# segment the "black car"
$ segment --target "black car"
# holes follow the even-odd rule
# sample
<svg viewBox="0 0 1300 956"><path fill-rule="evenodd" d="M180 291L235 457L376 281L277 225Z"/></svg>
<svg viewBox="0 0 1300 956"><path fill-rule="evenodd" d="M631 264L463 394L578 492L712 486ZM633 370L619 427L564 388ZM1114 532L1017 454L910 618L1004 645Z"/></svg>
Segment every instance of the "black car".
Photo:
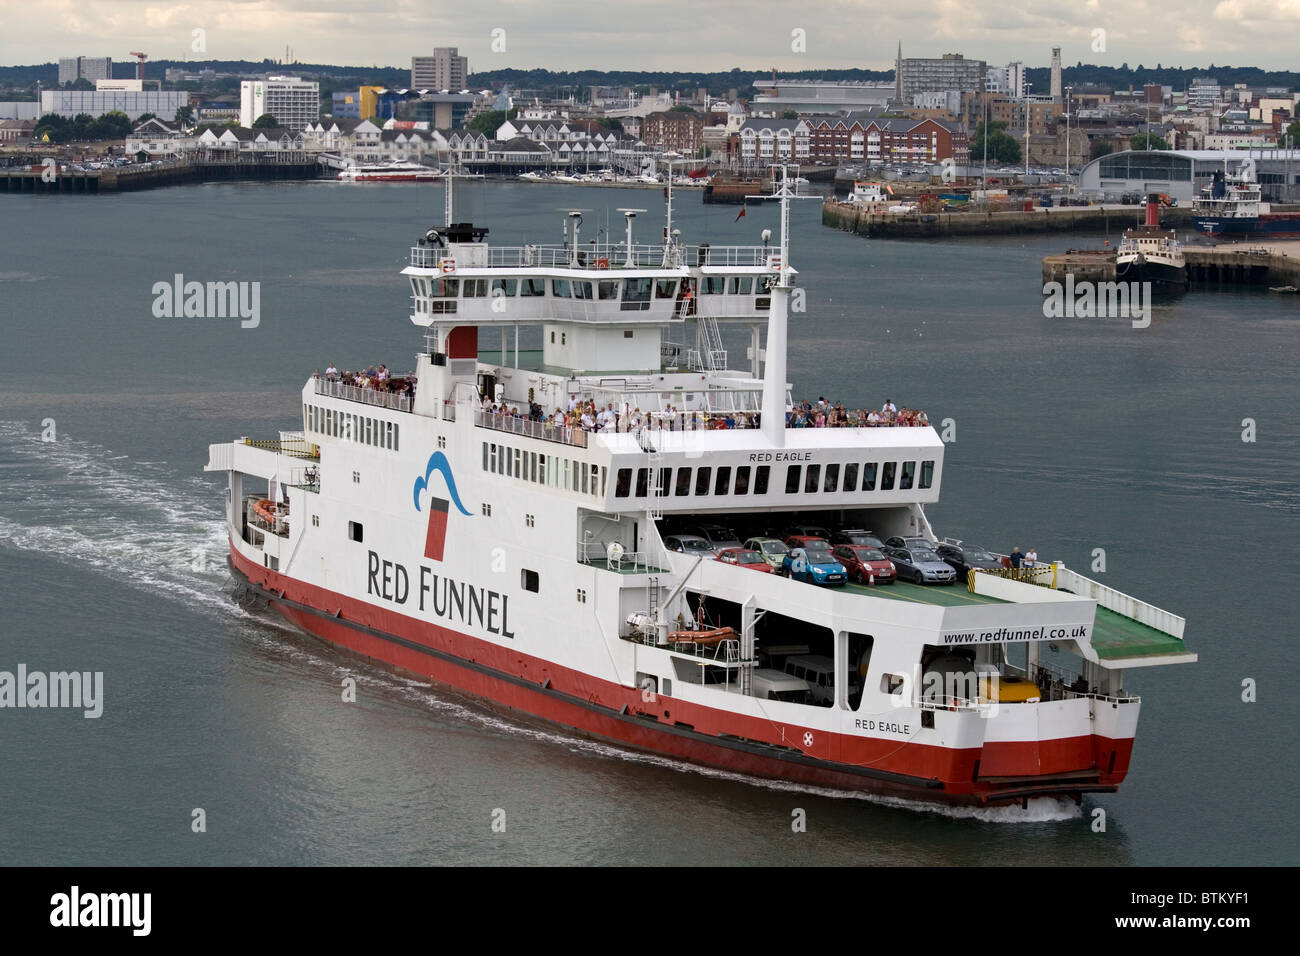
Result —
<svg viewBox="0 0 1300 956"><path fill-rule="evenodd" d="M1003 566L1000 559L987 551L977 546L955 543L942 543L935 549L944 562L953 566L963 578L970 569L1001 569Z"/></svg>
<svg viewBox="0 0 1300 956"><path fill-rule="evenodd" d="M879 549L884 547L884 542L873 532L856 529L843 529L834 533L830 538L831 544L842 545L859 545Z"/></svg>

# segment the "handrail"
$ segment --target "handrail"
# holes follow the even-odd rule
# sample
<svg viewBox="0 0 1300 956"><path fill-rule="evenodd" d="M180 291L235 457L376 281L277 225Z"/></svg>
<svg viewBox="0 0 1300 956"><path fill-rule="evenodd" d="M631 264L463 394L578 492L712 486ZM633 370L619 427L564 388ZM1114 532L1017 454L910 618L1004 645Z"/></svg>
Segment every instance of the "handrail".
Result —
<svg viewBox="0 0 1300 956"><path fill-rule="evenodd" d="M560 425L552 425L523 418L517 418L511 415L495 414L480 408L475 411L475 422L477 426L532 438L584 448L588 447L588 434L580 427Z"/></svg>
<svg viewBox="0 0 1300 956"><path fill-rule="evenodd" d="M334 381L321 377L313 377L315 394L358 402L365 404L410 413L412 401L410 396L400 393L349 385L339 381Z"/></svg>

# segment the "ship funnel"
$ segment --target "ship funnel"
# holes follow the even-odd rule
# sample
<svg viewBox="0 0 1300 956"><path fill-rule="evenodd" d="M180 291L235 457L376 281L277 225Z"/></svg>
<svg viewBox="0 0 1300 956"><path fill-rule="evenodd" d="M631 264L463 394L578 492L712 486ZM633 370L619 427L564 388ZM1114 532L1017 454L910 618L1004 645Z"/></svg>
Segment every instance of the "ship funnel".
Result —
<svg viewBox="0 0 1300 956"><path fill-rule="evenodd" d="M1152 227L1159 227L1160 203L1160 195L1153 193L1148 196L1146 207L1145 225Z"/></svg>

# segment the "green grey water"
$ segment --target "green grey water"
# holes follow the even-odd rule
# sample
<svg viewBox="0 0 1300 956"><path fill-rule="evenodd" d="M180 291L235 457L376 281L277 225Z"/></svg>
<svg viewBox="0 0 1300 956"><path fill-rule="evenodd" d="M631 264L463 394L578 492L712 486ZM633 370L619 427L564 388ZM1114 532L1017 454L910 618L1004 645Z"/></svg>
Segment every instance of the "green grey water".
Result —
<svg viewBox="0 0 1300 956"><path fill-rule="evenodd" d="M1258 291L1198 291L1156 308L1150 329L1116 319L1046 319L1041 304L1039 258L1083 239L1009 237L941 244L872 242L821 227L815 202L795 208L793 257L808 310L791 318L790 373L797 394L868 406L890 398L955 422L941 503L929 512L936 530L999 549L1019 544L1087 570L1095 548L1106 549L1106 582L1184 616L1199 664L1134 671L1126 684L1144 698L1132 772L1120 792L1073 805L1039 801L1028 810L942 811L741 779L616 750L490 712L476 703L357 662L232 602L223 563L222 485L202 472L207 443L294 427L304 377L331 362L408 368L421 341L399 273L412 240L443 218L439 187L217 184L116 196L6 196L0 208L0 668L104 671L104 716L94 721L64 710L0 710L0 864L433 863L1296 864L1297 589L1300 302ZM493 242L559 241L564 208L587 208L584 238L621 221L617 205L661 206L658 192L474 182L459 191L456 217L489 226ZM236 319L166 319L153 316L154 283L186 280L261 282L261 324L246 329ZM675 223L688 243L751 244L777 221L772 207L705 207L691 194L679 197ZM637 220L643 242L661 231L661 207ZM358 702L341 703L341 680L358 680ZM807 833L791 832L793 809L807 811ZM191 832L194 809L206 812L206 833ZM1256 421L1257 441L1242 442L1244 418ZM1257 682L1257 701L1242 702L1244 680ZM1092 829L1095 809L1106 810L1105 833ZM495 809L505 810L506 832L492 830Z"/></svg>

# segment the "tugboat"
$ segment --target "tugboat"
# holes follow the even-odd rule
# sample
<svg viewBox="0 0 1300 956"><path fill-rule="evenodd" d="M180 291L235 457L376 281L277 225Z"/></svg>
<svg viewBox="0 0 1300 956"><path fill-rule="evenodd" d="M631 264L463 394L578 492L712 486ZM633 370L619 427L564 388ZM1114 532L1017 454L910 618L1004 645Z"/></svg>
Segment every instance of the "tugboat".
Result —
<svg viewBox="0 0 1300 956"><path fill-rule="evenodd" d="M1159 209L1166 199L1159 194L1150 194L1147 199L1145 221L1142 226L1125 231L1117 251L1116 264L1116 276L1119 281L1128 283L1151 282L1152 292L1179 293L1186 291L1190 283L1182 250L1174 232L1162 229L1159 222Z"/></svg>
<svg viewBox="0 0 1300 956"><path fill-rule="evenodd" d="M940 583L805 582L714 559L711 549L677 550L675 532L721 525L716 540L797 533L805 543L850 535L902 541L915 559L939 544L924 507L938 501L949 448L931 426L792 428L786 350L797 271L791 266L790 208L797 197L786 167L779 167L780 241L749 246L682 245L674 228L670 188L663 239L638 245L628 209L625 241L581 239L581 211L569 212L562 244L488 245L488 229L452 219L452 175L445 176L446 225L421 231L401 277L411 295L408 319L419 340L411 374L313 375L302 387L300 418L271 442L247 438L210 445L207 470L224 476L230 571L240 589L323 641L568 731L648 753L764 778L948 804L989 805L1115 791L1129 772L1141 703L1125 679L1134 668L1193 662L1181 618L1053 562L975 570ZM751 333L748 361L729 365L722 324ZM520 351L519 328L536 330L541 350Z"/></svg>

